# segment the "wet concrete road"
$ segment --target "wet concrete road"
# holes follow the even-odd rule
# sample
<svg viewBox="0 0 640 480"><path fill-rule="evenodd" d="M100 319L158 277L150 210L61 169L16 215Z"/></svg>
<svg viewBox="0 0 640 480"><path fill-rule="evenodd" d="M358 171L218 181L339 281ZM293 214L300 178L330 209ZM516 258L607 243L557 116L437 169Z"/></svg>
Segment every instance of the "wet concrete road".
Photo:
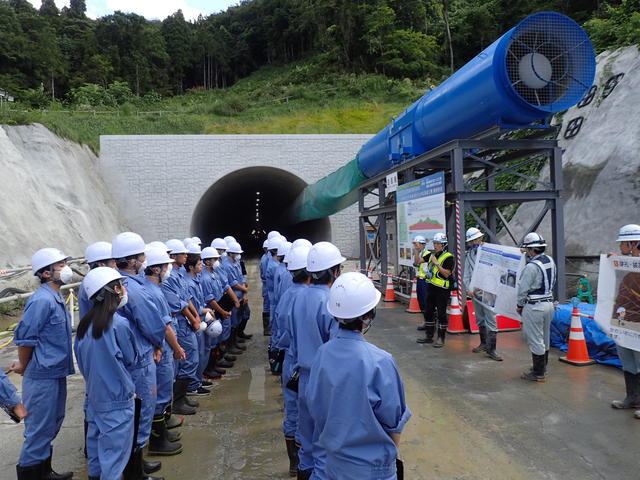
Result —
<svg viewBox="0 0 640 480"><path fill-rule="evenodd" d="M395 356L405 383L407 400L413 413L401 440L407 479L627 479L639 477L635 446L640 432L640 421L632 419L632 411L616 411L609 407L610 399L621 398L624 388L622 374L616 369L604 366L574 367L558 362L559 351L552 350L547 384L520 381L519 373L530 365L530 357L518 331L500 334L498 342L505 361L500 363L470 351L479 337L470 335L448 336L445 348L439 350L415 343L420 316L405 313L399 303L380 306L374 326L366 338ZM198 414L187 418L182 428L185 450L180 456L164 458L161 474L168 480L191 479L285 479L288 466L281 429L282 413L282 396L277 378L270 375L266 366L266 338L261 335L260 296L257 292L251 296L252 319L247 330L254 335L247 352L215 387L211 397L198 397L201 407ZM75 470L77 478L86 478L82 446L82 403L84 384L79 374L69 378L69 394L65 424L55 443L54 468ZM22 439L22 428L0 418L0 479L13 479ZM7 367L15 356L15 349L0 349L0 367ZM256 265L250 264L250 282L259 289ZM19 385L20 379L12 375L12 380Z"/></svg>

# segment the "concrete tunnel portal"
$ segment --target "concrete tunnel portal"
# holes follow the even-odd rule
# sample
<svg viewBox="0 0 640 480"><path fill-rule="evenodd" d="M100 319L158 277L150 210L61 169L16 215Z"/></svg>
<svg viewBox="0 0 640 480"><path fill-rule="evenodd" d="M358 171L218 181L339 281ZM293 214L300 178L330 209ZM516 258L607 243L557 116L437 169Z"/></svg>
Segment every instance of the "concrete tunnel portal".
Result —
<svg viewBox="0 0 640 480"><path fill-rule="evenodd" d="M291 241L297 238L306 238L312 242L331 240L331 225L328 217L295 224L290 223L285 213L290 205L307 185L303 180L288 171L271 167L248 167L229 173L212 184L202 196L193 213L191 224L191 234L200 237L206 247L213 238L233 235L243 247L247 256L262 253L262 242L267 231L277 230Z"/></svg>

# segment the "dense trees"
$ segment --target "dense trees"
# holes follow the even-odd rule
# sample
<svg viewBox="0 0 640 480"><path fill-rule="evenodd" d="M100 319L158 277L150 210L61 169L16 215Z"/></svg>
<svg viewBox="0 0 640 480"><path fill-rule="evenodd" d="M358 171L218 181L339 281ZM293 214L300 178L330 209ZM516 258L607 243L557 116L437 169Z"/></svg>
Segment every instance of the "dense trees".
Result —
<svg viewBox="0 0 640 480"><path fill-rule="evenodd" d="M464 63L525 16L538 10L554 10L567 14L586 26L593 35L597 47L601 48L640 41L640 0L392 0L246 0L224 12L188 22L180 10L162 21L151 21L132 13L117 12L95 20L86 18L86 0L71 0L70 5L59 11L53 0L43 0L40 8L35 10L27 0L0 0L0 86L16 94L35 98L86 99L96 95L93 83L106 93L111 85L125 83L134 95L142 96L149 92L171 95L196 87L208 89L228 86L262 66L306 59L318 66L314 71L374 72L398 78L426 78L436 82Z"/></svg>

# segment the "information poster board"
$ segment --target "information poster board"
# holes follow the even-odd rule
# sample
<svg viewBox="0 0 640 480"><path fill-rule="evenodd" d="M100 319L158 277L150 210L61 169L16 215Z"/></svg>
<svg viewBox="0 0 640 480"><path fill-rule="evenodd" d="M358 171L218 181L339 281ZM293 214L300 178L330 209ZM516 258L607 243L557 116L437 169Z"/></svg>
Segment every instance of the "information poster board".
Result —
<svg viewBox="0 0 640 480"><path fill-rule="evenodd" d="M601 327L617 344L640 352L640 257L618 256L607 257L601 254L598 281L598 300L595 315L596 321Z"/></svg>
<svg viewBox="0 0 640 480"><path fill-rule="evenodd" d="M432 240L434 235L440 232L445 233L446 226L444 199L445 201L444 172L438 173L398 186L396 193L398 234L398 256L400 265L412 266L414 251L412 241L416 235L423 235L427 240L428 248L432 248Z"/></svg>
<svg viewBox="0 0 640 480"><path fill-rule="evenodd" d="M526 261L523 253L516 247L485 243L479 247L471 282L467 287L469 295L497 314L518 320L522 319L516 311L517 301L517 286Z"/></svg>

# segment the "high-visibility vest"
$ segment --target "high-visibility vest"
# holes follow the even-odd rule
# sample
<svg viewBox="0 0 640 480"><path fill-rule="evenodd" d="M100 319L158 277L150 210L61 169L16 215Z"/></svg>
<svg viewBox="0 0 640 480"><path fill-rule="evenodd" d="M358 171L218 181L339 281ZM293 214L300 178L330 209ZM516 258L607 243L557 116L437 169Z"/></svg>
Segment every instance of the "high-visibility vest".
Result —
<svg viewBox="0 0 640 480"><path fill-rule="evenodd" d="M426 280L427 276L427 272L426 267L427 267L427 263L428 262L424 261L419 265L417 276L418 278ZM431 252L425 249L421 256L424 260L426 256L428 256Z"/></svg>
<svg viewBox="0 0 640 480"><path fill-rule="evenodd" d="M528 301L553 300L553 288L556 282L556 278L557 270L554 262L552 258L546 255L541 254L533 258L530 262L536 265L541 271L543 279L543 283L538 289L528 292L527 299Z"/></svg>
<svg viewBox="0 0 640 480"><path fill-rule="evenodd" d="M428 268L431 273L431 277L429 280L430 283L441 288L445 289L449 289L450 283L449 278L444 278L440 276L440 269L434 264L430 260ZM436 257L440 265L448 258L454 256L450 253L445 251L439 256L441 257Z"/></svg>

